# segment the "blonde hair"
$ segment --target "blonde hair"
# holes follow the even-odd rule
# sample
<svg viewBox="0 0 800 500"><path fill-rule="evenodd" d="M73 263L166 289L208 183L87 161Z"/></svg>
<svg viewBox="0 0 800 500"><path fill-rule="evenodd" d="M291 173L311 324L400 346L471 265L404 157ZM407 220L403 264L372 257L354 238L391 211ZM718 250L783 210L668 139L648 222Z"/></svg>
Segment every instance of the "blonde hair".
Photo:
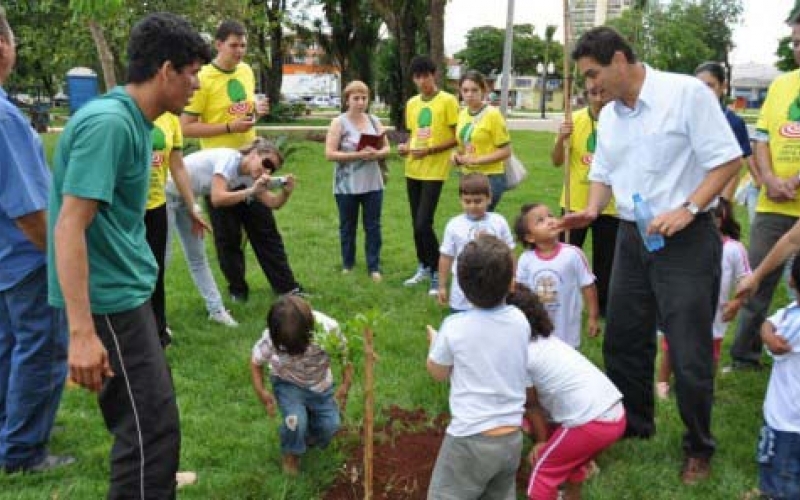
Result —
<svg viewBox="0 0 800 500"><path fill-rule="evenodd" d="M244 157L254 150L256 150L259 155L263 156L270 153L274 153L279 159L282 165L284 161L283 155L277 146L269 140L259 136L257 137L249 144L240 148L239 151Z"/></svg>
<svg viewBox="0 0 800 500"><path fill-rule="evenodd" d="M362 81L358 80L353 80L346 86L343 92L344 101L346 103L350 95L358 93L361 94L366 94L369 99L369 89L367 85Z"/></svg>

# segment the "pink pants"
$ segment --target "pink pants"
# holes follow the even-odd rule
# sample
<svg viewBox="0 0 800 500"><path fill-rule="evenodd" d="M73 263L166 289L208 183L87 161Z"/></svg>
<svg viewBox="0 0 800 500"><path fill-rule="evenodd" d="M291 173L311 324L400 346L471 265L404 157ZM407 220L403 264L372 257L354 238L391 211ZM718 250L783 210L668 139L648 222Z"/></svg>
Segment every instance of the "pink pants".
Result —
<svg viewBox="0 0 800 500"><path fill-rule="evenodd" d="M624 433L626 426L626 420L624 416L617 421L611 422L594 420L578 427L566 428L558 425L545 444L540 450L533 467L527 493L531 500L555 500L558 495L558 486L565 482L582 482L586 477L588 463L598 454L619 439Z"/></svg>

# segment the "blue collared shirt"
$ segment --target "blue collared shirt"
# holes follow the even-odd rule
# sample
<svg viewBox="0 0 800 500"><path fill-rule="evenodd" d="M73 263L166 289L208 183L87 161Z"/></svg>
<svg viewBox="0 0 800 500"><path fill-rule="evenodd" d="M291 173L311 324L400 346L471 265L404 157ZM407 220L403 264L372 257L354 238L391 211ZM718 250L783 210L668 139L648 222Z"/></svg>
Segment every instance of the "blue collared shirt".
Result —
<svg viewBox="0 0 800 500"><path fill-rule="evenodd" d="M638 192L648 201L655 216L680 207L700 185L709 171L741 156L742 151L713 93L699 80L693 77L658 71L645 65L645 78L633 110L618 100L603 108L599 118L597 147L589 175L590 180L611 186L621 219L634 221L632 195Z"/></svg>
<svg viewBox="0 0 800 500"><path fill-rule="evenodd" d="M45 264L45 254L34 246L17 227L15 219L47 208L48 191L51 180L50 173L47 167L41 140L19 109L8 100L7 94L0 86L0 291L7 290L18 283L32 271Z"/></svg>

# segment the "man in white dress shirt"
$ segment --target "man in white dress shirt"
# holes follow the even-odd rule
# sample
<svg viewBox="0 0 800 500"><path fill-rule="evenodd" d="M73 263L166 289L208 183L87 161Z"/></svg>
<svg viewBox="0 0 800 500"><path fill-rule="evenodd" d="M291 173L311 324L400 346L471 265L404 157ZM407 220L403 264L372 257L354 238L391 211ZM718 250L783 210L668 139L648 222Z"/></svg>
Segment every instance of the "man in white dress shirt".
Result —
<svg viewBox="0 0 800 500"><path fill-rule="evenodd" d="M630 46L619 33L605 26L587 31L578 42L572 55L586 81L613 101L600 112L597 147L589 175L591 183L588 209L564 217L565 227L581 227L591 222L602 212L613 192L621 220L609 293L604 356L607 374L623 394L628 420L626 437L650 438L655 432L653 382L657 319L667 335L675 371L677 402L686 430L683 443L685 459L681 474L682 481L690 485L709 476L715 442L710 430L713 393L712 325L719 292L721 241L708 210L715 205L717 196L739 167L741 151L715 97L697 78L658 71L638 62ZM632 198L636 192L649 204L654 215L647 232L663 234L665 247L649 253L635 225Z"/></svg>

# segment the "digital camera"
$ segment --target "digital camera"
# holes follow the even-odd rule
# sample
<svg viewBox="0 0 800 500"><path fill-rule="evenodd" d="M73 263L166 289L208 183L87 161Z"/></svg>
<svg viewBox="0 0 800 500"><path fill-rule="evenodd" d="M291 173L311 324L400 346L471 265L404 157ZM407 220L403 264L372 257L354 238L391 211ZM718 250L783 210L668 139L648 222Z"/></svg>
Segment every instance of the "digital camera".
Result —
<svg viewBox="0 0 800 500"><path fill-rule="evenodd" d="M284 187L287 183L287 177L283 176L278 176L276 177L271 177L268 185L268 189L275 189Z"/></svg>

